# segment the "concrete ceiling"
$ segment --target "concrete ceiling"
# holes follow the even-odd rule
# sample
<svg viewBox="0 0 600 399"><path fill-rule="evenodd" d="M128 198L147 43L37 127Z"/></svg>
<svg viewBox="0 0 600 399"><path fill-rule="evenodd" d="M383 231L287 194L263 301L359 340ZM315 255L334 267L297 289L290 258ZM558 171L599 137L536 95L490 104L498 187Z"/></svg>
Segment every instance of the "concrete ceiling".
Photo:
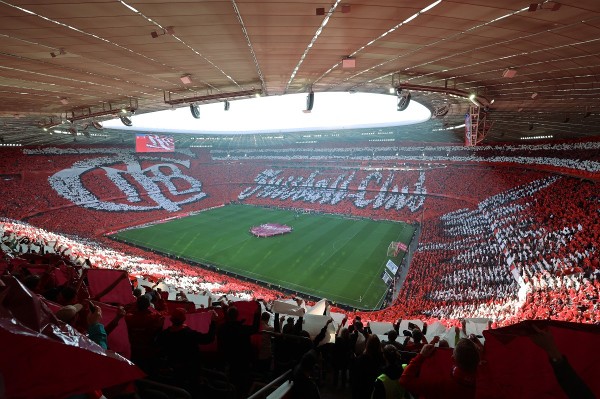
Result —
<svg viewBox="0 0 600 399"><path fill-rule="evenodd" d="M72 135L50 135L38 126L74 117L132 105L141 113L171 108L164 98L183 99L206 96L235 98L235 93L259 88L265 96L304 92L355 91L387 93L390 87L406 84L427 86L434 91L447 88L475 94L491 103L489 117L494 123L485 142L516 141L525 136L552 135L556 140L599 136L600 108L600 8L599 0L545 1L531 7L528 1L454 0L401 0L337 1L332 4L319 1L256 0L170 1L146 0L0 0L0 141L30 145L71 143ZM470 104L466 99L425 91L411 91L412 98L433 109L450 104L450 112L435 123L426 123L418 134L424 138L429 130L460 123ZM116 131L90 129L91 137L81 137L80 143L119 143L123 135ZM342 68L342 59L349 56L355 59L355 68ZM511 78L502 76L508 68L517 73ZM183 84L180 78L189 74L192 84ZM81 120L78 129L92 120ZM448 139L456 141L458 133Z"/></svg>

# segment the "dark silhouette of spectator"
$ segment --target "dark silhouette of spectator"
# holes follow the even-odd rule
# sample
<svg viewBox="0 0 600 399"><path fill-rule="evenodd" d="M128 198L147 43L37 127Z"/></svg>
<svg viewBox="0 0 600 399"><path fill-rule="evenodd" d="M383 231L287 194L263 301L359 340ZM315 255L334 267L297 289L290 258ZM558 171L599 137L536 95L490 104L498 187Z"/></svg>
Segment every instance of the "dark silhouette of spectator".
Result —
<svg viewBox="0 0 600 399"><path fill-rule="evenodd" d="M338 380L341 374L341 386L343 389L346 385L348 372L354 355L353 347L351 343L349 330L343 327L336 337L333 349L332 363L333 367L333 384L336 388L338 385Z"/></svg>
<svg viewBox="0 0 600 399"><path fill-rule="evenodd" d="M392 345L395 349L399 351L403 350L403 345L400 343L396 341L396 340L398 336L398 332L395 330L390 330L390 331L386 333L388 339L383 341L382 342L382 346L385 348L386 345Z"/></svg>
<svg viewBox="0 0 600 399"><path fill-rule="evenodd" d="M158 353L155 346L155 341L158 334L162 331L165 317L150 307L150 301L147 296L141 295L136 302L136 307L133 312L126 314L126 321L131 347L132 361L145 371L150 374L155 364L154 362L157 357Z"/></svg>
<svg viewBox="0 0 600 399"><path fill-rule="evenodd" d="M260 331L260 347L258 352L257 361L257 367L259 371L263 372L267 372L271 370L271 365L273 356L272 351L272 333L274 332L274 328L268 324L271 316L271 314L265 311L261 314Z"/></svg>
<svg viewBox="0 0 600 399"><path fill-rule="evenodd" d="M250 367L252 360L252 356L251 335L258 331L258 318L253 326L244 325L242 321L238 319L239 312L235 306L228 306L226 313L226 321L219 328L217 333L218 345L218 350L222 360L228 368L230 380L236 388L238 397L245 397L248 392L250 381Z"/></svg>
<svg viewBox="0 0 600 399"><path fill-rule="evenodd" d="M160 332L157 337L156 342L165 365L172 371L174 380L177 385L184 386L192 392L197 392L199 388L198 383L200 375L200 371L203 365L202 358L198 345L207 344L213 341L215 337L216 327L215 320L216 314L212 311L212 318L209 329L207 333L203 333L193 330L185 324L186 318L186 311L182 308L176 308L171 314L170 318L172 325Z"/></svg>
<svg viewBox="0 0 600 399"><path fill-rule="evenodd" d="M293 383L291 391L291 397L294 399L320 399L320 393L317 385L313 380L312 376L318 357L314 350L310 350L303 355L300 362L294 370L292 379Z"/></svg>
<svg viewBox="0 0 600 399"><path fill-rule="evenodd" d="M384 361L379 338L375 335L370 335L367 339L364 351L355 361L351 370L352 399L368 399L373 391L375 379L380 375L384 366Z"/></svg>
<svg viewBox="0 0 600 399"><path fill-rule="evenodd" d="M375 380L373 393L370 399L403 398L405 393L404 388L400 385L399 380L403 370L401 362L401 357L394 345L388 344L383 347L383 354L385 362L385 366L381 375Z"/></svg>

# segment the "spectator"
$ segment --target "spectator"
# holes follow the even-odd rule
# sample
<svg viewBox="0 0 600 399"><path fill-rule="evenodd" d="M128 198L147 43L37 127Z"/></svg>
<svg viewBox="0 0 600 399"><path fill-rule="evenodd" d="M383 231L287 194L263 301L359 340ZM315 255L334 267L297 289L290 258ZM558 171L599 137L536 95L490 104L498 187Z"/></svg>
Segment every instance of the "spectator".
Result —
<svg viewBox="0 0 600 399"><path fill-rule="evenodd" d="M399 399L404 397L405 391L403 387L399 384L399 379L403 371L401 361L401 357L397 349L394 345L388 344L383 347L383 353L385 361L385 366L381 375L375 381L373 393L370 399L378 399L395 398Z"/></svg>
<svg viewBox="0 0 600 399"><path fill-rule="evenodd" d="M218 349L221 356L221 360L227 365L231 382L236 386L238 396L243 397L247 394L250 383L250 366L252 359L251 335L255 333L258 329L258 325L248 326L238 319L238 309L234 306L228 306L226 313L226 321L219 328L217 333L218 345Z"/></svg>
<svg viewBox="0 0 600 399"><path fill-rule="evenodd" d="M432 344L424 345L420 353L414 358L410 362L400 377L400 383L404 388L417 397L425 399L446 398L450 397L466 399L475 397L475 374L479 363L480 355L477 347L470 339L464 338L458 341L453 353L454 366L446 372L434 376L426 377L421 376L421 368L431 357L436 349Z"/></svg>
<svg viewBox="0 0 600 399"><path fill-rule="evenodd" d="M271 315L270 313L265 311L261 315L260 330L261 334L260 339L261 339L257 362L257 369L262 372L267 372L271 370L272 357L272 337L271 333L275 332L274 331L274 327L270 326L269 322Z"/></svg>
<svg viewBox="0 0 600 399"><path fill-rule="evenodd" d="M215 339L216 326L215 322L216 314L213 310L211 313L212 317L208 332L204 333L193 330L185 324L186 318L186 311L182 308L177 308L172 311L170 318L172 325L160 332L157 337L156 342L160 352L161 358L165 361L165 365L171 369L174 375L174 379L178 384L187 388L192 392L197 392L199 389L198 382L200 375L200 371L203 365L202 358L198 345L211 343Z"/></svg>
<svg viewBox="0 0 600 399"><path fill-rule="evenodd" d="M384 361L379 338L375 335L370 335L367 339L364 351L355 361L352 367L351 377L352 395L352 399L368 399L373 391L376 378L380 375L384 366Z"/></svg>
<svg viewBox="0 0 600 399"><path fill-rule="evenodd" d="M164 316L151 309L150 302L147 296L141 295L136 302L136 307L133 312L126 314L126 320L131 347L132 357L132 361L145 371L149 373L153 370L158 353L154 344L157 336L163 330Z"/></svg>
<svg viewBox="0 0 600 399"><path fill-rule="evenodd" d="M311 377L317 362L317 355L314 350L310 350L303 355L299 364L294 370L292 379L293 383L291 391L291 395L293 399L320 399L320 393L317 385Z"/></svg>

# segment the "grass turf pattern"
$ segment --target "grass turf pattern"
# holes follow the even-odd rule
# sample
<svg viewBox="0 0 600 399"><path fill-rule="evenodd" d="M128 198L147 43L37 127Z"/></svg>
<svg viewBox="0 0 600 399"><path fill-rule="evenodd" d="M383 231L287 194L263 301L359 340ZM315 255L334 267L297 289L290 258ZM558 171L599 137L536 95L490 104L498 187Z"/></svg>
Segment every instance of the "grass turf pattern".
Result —
<svg viewBox="0 0 600 399"><path fill-rule="evenodd" d="M399 222L347 218L342 215L314 214L299 214L293 211L242 205L231 205L205 211L193 216L117 233L113 237L135 245L201 263L209 264L219 269L301 293L307 294L360 309L371 309L380 306L387 288L381 278L386 263L389 258L386 254L390 241L400 241L409 244L415 230L412 226ZM283 235L259 238L249 232L250 228L265 223L278 223L293 227L293 232ZM399 266L403 256L402 252L393 261Z"/></svg>

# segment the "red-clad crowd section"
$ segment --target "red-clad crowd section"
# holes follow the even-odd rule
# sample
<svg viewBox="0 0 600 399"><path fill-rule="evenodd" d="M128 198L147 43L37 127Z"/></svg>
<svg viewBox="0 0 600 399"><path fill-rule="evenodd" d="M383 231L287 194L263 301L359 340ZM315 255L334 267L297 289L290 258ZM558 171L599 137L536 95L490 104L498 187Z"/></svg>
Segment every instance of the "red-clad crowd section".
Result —
<svg viewBox="0 0 600 399"><path fill-rule="evenodd" d="M5 178L1 182L2 192L10 193L0 205L2 215L56 232L76 235L142 258L149 263L168 264L176 277L190 276L206 283L216 283L224 293L259 293L266 298L277 297L269 289L198 268L103 238L104 234L124 228L186 215L235 201L257 205L299 209L380 219L400 220L421 224L406 281L392 306L368 316L373 319L388 320L417 315L430 319L455 320L468 316L488 317L503 323L521 318L551 314L565 320L595 322L598 318L598 206L599 196L596 181L549 173L546 165L527 167L508 162L464 162L465 153L457 148L432 147L430 154L423 150L422 157L430 162L406 160L416 152L411 148L395 150L398 159L388 155L385 147L368 149L333 148L319 154L298 150L272 150L255 153L226 153L187 150L172 154L138 156L124 148L83 148L5 149L0 161ZM571 151L563 145L554 151L551 147L501 147L496 152L508 159L549 158L568 166L573 157L592 163L598 157L576 145ZM493 147L481 149L476 155L490 159L497 155ZM121 260L103 260L104 267L117 267ZM139 275L144 269L133 263L128 270ZM440 154L447 154L448 162L439 161ZM374 156L366 159L363 152Z"/></svg>
<svg viewBox="0 0 600 399"><path fill-rule="evenodd" d="M275 371L279 363L264 363L260 335L252 338L254 352L247 354L248 363L232 361L247 349L238 346L247 326L254 333L273 324L272 319L259 328L258 317L271 301L285 298L277 290L110 240L104 235L121 229L176 218L234 202L378 219L399 220L419 225L410 249L411 262L399 270L397 298L386 308L373 312L332 310L365 320L396 324L399 319L419 319L429 324L440 321L446 326L460 326L464 318L487 318L494 327L508 328L526 319L552 320L592 324L600 322L600 262L597 254L600 243L600 198L597 148L592 143L555 146L489 147L473 153L457 148L354 148L346 146L310 152L293 148L261 151L180 151L168 154L136 154L128 149L95 147L3 149L0 158L0 246L0 313L14 315L21 324L13 324L7 316L0 318L1 340L36 346L39 340L77 341L86 352L67 354L56 350L56 356L72 356L76 363L121 370L117 373L101 373L94 379L85 378L88 368L81 366L79 382L54 387L53 398L84 392L99 397L98 387L110 398L109 385L120 396L136 389L127 383L143 375L127 358L147 373L164 375L154 362L160 357L175 373L166 381L194 393L213 388L212 394L221 396L228 389L190 382L187 373L199 373L198 364L190 361L201 343L204 362L224 363L233 392L248 392L249 364ZM37 386L25 384L8 386L8 396L35 397L42 393ZM485 369L479 389L500 386L490 381L499 374ZM416 364L406 373L406 386L419 391L419 383L410 380ZM548 324L559 340L563 324ZM410 335L420 349L423 345L413 331ZM286 359L286 353L272 354L272 359ZM500 334L485 337L506 343ZM304 350L290 357L298 363ZM553 347L548 342L542 347L552 353ZM223 303L221 308L209 305L212 301ZM181 350L189 342L192 352ZM133 290L140 280L147 284ZM361 320L351 328L360 330Z"/></svg>

